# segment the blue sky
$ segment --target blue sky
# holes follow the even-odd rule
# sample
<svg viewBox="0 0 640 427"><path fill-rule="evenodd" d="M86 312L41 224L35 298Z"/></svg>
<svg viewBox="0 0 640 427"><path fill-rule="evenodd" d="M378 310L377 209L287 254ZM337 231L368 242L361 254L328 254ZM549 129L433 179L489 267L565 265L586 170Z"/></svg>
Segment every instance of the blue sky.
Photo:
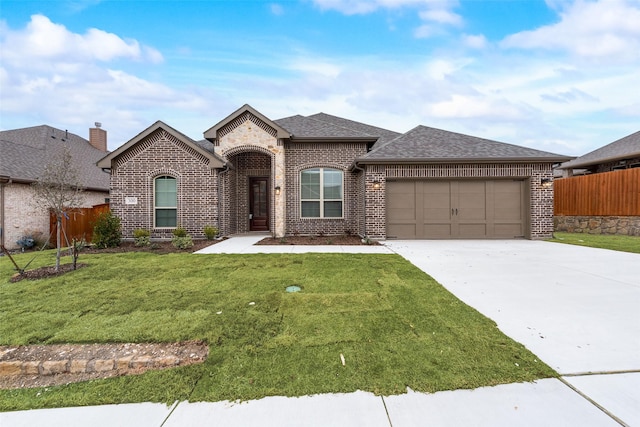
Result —
<svg viewBox="0 0 640 427"><path fill-rule="evenodd" d="M204 131L247 102L271 119L324 112L402 132L424 125L570 155L581 155L640 129L640 0L424 0L150 1L86 0L40 1L1 0L0 5L0 130L47 124L87 137L89 127L98 120L109 133L109 148L113 150L159 119L197 140Z"/></svg>

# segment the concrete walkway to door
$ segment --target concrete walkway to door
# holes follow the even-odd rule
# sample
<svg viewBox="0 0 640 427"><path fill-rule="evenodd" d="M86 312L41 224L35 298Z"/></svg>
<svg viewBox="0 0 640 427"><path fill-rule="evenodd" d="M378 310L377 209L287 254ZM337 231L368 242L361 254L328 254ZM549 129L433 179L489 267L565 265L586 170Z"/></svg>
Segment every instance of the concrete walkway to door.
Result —
<svg viewBox="0 0 640 427"><path fill-rule="evenodd" d="M640 425L640 255L628 253L539 241L513 240L479 240L423 241L389 241L384 244L430 275L460 299L496 322L503 332L524 345L562 375L564 381L603 408L631 425Z"/></svg>

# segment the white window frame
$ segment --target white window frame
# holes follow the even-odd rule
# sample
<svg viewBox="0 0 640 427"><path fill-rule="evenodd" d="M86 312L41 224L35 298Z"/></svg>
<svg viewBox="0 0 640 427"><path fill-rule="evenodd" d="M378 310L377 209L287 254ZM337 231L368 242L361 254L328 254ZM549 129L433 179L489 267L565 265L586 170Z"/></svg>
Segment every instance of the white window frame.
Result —
<svg viewBox="0 0 640 427"><path fill-rule="evenodd" d="M178 222L178 208L177 204L178 196L178 180L175 176L165 174L154 177L153 182L153 223L155 229L173 229L177 228ZM175 180L176 186L176 206L166 206L158 207L156 202L157 197L156 192L156 183L158 179L167 177ZM176 221L176 225L172 227L162 226L158 226L156 222L157 220L157 210L169 210L171 209L175 210Z"/></svg>
<svg viewBox="0 0 640 427"><path fill-rule="evenodd" d="M344 219L344 196L345 192L344 187L344 179L345 175L343 170L331 167L312 167L301 170L299 175L300 183L299 195L300 197L300 219ZM310 170L315 170L315 169L319 170L320 180L320 195L318 199L304 199L302 196L303 187L302 178L303 173ZM340 190L341 194L341 199L326 199L324 196L324 174L325 170L328 170L340 172L341 176L341 186ZM302 208L303 202L318 202L320 206L319 212L321 216L302 216L303 209ZM325 202L339 202L341 203L341 215L337 216L325 217L324 210Z"/></svg>

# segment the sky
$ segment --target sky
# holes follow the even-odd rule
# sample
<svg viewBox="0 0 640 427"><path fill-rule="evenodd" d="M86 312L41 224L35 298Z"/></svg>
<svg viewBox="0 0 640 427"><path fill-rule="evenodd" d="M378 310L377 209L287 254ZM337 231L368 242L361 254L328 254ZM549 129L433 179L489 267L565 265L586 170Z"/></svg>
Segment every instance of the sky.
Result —
<svg viewBox="0 0 640 427"><path fill-rule="evenodd" d="M115 150L159 119L197 141L205 131L247 103L271 119L322 112L401 132L423 125L576 157L640 130L640 0L288 0L282 1L230 0L137 1L103 0L20 1L0 0L0 130L46 124L88 138L88 129L98 121L108 133L108 149Z"/></svg>

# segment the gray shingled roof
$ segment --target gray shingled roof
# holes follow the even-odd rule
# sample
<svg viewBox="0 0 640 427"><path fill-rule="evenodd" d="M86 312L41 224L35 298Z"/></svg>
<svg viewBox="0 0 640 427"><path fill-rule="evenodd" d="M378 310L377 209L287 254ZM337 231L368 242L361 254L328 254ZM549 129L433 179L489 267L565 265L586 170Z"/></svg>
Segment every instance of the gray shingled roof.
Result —
<svg viewBox="0 0 640 427"><path fill-rule="evenodd" d="M567 161L570 157L505 143L432 128L424 126L418 126L399 137L379 146L357 161L365 163L411 162L482 161L533 161L554 162Z"/></svg>
<svg viewBox="0 0 640 427"><path fill-rule="evenodd" d="M65 146L69 147L74 163L79 169L79 177L84 187L93 190L109 191L109 175L96 166L96 162L106 154L91 146L88 140L71 133L45 125L4 131L0 131L0 175L9 177L15 181L28 183L36 181L41 173L43 167L62 150Z"/></svg>
<svg viewBox="0 0 640 427"><path fill-rule="evenodd" d="M357 129L349 128L337 125L330 122L310 117L306 117L299 115L289 117L276 120L274 122L292 134L291 141L310 139L366 139L374 141L380 135L372 135Z"/></svg>
<svg viewBox="0 0 640 427"><path fill-rule="evenodd" d="M402 135L401 133L362 123L323 113L318 113L308 117L310 118L329 123L349 129L355 130L367 135L379 137L376 146L378 146L383 144Z"/></svg>
<svg viewBox="0 0 640 427"><path fill-rule="evenodd" d="M577 158L562 164L559 169L583 168L588 166L636 157L640 156L640 131L638 131L602 147Z"/></svg>

